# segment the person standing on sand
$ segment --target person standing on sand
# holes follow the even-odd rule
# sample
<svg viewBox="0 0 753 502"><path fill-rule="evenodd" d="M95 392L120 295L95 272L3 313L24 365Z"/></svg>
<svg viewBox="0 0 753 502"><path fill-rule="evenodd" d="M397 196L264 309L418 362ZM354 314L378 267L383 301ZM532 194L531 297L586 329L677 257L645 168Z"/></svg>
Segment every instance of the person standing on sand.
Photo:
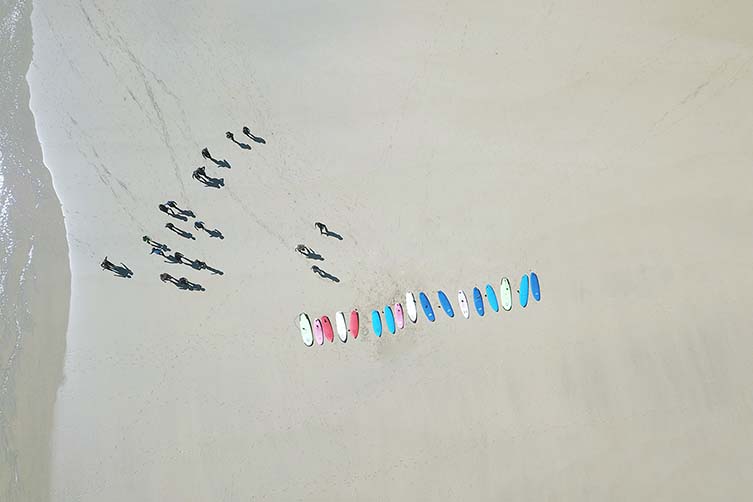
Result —
<svg viewBox="0 0 753 502"><path fill-rule="evenodd" d="M163 251L170 251L170 249L167 245L163 244L161 244L155 241L148 236L144 235L142 238L143 241L148 244L154 248L157 248Z"/></svg>
<svg viewBox="0 0 753 502"><path fill-rule="evenodd" d="M189 232L187 232L179 228L174 226L171 222L167 222L169 223L166 223L165 227L174 232L182 237L193 240L196 240L194 236Z"/></svg>
<svg viewBox="0 0 753 502"><path fill-rule="evenodd" d="M235 141L233 133L228 131L227 133L226 131L226 138L232 140L230 141Z"/></svg>
<svg viewBox="0 0 753 502"><path fill-rule="evenodd" d="M205 183L209 181L209 177L207 175L205 170L205 166L202 166L196 169L195 169L192 175L193 178L201 182Z"/></svg>
<svg viewBox="0 0 753 502"><path fill-rule="evenodd" d="M115 269L115 265L111 262L109 261L107 255L102 262L101 266L103 270L114 271Z"/></svg>
<svg viewBox="0 0 753 502"><path fill-rule="evenodd" d="M212 159L212 157L207 147L204 147L201 152L203 157L207 159Z"/></svg>
<svg viewBox="0 0 753 502"><path fill-rule="evenodd" d="M170 200L165 203L165 206L169 207L173 209L182 215L189 216L193 218L195 218L195 214L193 211L189 210L184 210L179 207L175 201Z"/></svg>
<svg viewBox="0 0 753 502"><path fill-rule="evenodd" d="M159 210L168 215L172 217L180 219L185 221L186 219L184 216L174 210L174 209L163 204L159 204L158 206Z"/></svg>
<svg viewBox="0 0 753 502"><path fill-rule="evenodd" d="M324 223L320 222L315 222L315 227L321 232L319 233L323 235L328 233L328 229L326 225Z"/></svg>

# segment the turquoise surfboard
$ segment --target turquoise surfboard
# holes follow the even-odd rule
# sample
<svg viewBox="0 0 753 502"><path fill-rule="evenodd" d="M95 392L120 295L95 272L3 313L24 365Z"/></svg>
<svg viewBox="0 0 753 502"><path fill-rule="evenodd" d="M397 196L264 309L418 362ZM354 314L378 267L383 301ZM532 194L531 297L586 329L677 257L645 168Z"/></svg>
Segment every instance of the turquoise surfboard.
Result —
<svg viewBox="0 0 753 502"><path fill-rule="evenodd" d="M540 301L540 288L538 276L535 272L530 272L530 284L531 292L533 297L537 302Z"/></svg>
<svg viewBox="0 0 753 502"><path fill-rule="evenodd" d="M443 309L450 318L454 318L454 311L450 302L448 298L444 292L440 290L438 293L438 297L441 305Z"/></svg>
<svg viewBox="0 0 753 502"><path fill-rule="evenodd" d="M429 300L425 293L421 292L419 295L420 302L423 310L425 314L429 321L434 322L435 320L435 315L433 309Z"/></svg>
<svg viewBox="0 0 753 502"><path fill-rule="evenodd" d="M371 315L372 325L374 332L377 337L381 337L382 331L382 325L380 315L377 310L373 310Z"/></svg>
<svg viewBox="0 0 753 502"><path fill-rule="evenodd" d="M496 312L500 311L499 310L499 306L495 291L493 287L489 284L486 285L486 292L487 298L491 308Z"/></svg>
<svg viewBox="0 0 753 502"><path fill-rule="evenodd" d="M521 279L519 291L519 297L520 303L522 307L526 307L528 302L529 290L529 279L527 275L523 275Z"/></svg>
<svg viewBox="0 0 753 502"><path fill-rule="evenodd" d="M396 328L395 323L395 319L392 310L390 306L386 306L384 311L385 315L385 320L388 330L391 334L395 334Z"/></svg>
<svg viewBox="0 0 753 502"><path fill-rule="evenodd" d="M474 300L474 304L478 314L483 317L484 315L484 310L483 297L478 287L474 287L473 294Z"/></svg>

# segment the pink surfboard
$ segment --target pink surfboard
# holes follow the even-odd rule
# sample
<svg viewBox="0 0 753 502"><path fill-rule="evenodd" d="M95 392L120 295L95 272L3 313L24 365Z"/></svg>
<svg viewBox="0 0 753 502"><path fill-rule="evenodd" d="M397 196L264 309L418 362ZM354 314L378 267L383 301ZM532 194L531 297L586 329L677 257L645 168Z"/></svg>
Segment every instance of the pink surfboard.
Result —
<svg viewBox="0 0 753 502"><path fill-rule="evenodd" d="M321 318L321 322L324 336L329 342L333 342L334 338L334 333L333 328L329 319L326 315Z"/></svg>
<svg viewBox="0 0 753 502"><path fill-rule="evenodd" d="M350 315L349 324L349 331L352 337L355 339L358 337L359 327L359 316L357 310L353 310Z"/></svg>
<svg viewBox="0 0 753 502"><path fill-rule="evenodd" d="M314 337L316 341L319 345L322 345L324 340L321 320L317 318L315 321L314 326Z"/></svg>
<svg viewBox="0 0 753 502"><path fill-rule="evenodd" d="M402 306L399 302L394 305L394 310L395 318L397 326L400 330L404 328L404 315L403 311Z"/></svg>

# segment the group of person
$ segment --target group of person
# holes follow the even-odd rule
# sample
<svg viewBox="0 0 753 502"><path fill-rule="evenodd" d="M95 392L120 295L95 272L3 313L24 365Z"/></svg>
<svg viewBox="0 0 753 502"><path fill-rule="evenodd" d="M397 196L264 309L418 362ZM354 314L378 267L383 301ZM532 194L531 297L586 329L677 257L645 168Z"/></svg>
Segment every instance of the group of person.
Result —
<svg viewBox="0 0 753 502"><path fill-rule="evenodd" d="M141 239L151 247L150 254L155 254L164 258L166 262L174 264L185 264L196 270L207 270L216 275L225 275L222 271L210 266L204 261L197 259L189 259L177 250L171 254L169 247L145 235ZM158 209L172 217L187 222L189 217L196 219L196 215L192 210L181 209L175 201L169 201L158 205ZM181 289L196 291L205 291L200 284L193 283L184 277L176 278L164 272L160 277L163 282L171 282ZM203 221L197 220L193 223L195 229L205 231L211 237L225 238L218 229L209 230ZM192 240L197 240L193 234L177 227L171 221L164 226L180 236Z"/></svg>
<svg viewBox="0 0 753 502"><path fill-rule="evenodd" d="M185 264L196 270L207 270L216 275L224 275L222 271L212 267L202 260L196 259L191 260L178 251L170 254L170 248L164 244L156 241L145 234L141 239L151 247L150 254L155 254L165 258L166 262L177 264ZM180 208L176 201L170 200L158 205L158 209L163 213L175 219L186 222L191 218L195 219L193 226L197 231L203 231L211 238L225 239L220 230L207 228L204 222L196 219L196 215L193 211ZM224 186L224 178L210 176L206 172L206 166L201 166L193 171L192 177L198 181L209 187L220 188ZM176 278L167 273L162 273L159 278L164 282L170 282L180 289L195 291L206 291L201 285L190 281L184 277ZM130 278L134 273L124 264L116 265L105 256L101 264L102 269L112 272L121 277ZM174 223L168 222L164 226L181 237L191 240L196 240L195 236L190 232L177 227ZM211 160L218 166L230 167L229 163L225 160L214 159L206 146L201 152L203 158ZM244 125L242 129L244 134L256 143L264 144L267 142L263 138L253 135L248 127ZM243 148L250 149L249 145L237 141L232 132L227 131L225 137Z"/></svg>
<svg viewBox="0 0 753 502"><path fill-rule="evenodd" d="M298 244L294 250L308 259L324 261L323 257L305 244ZM321 235L337 238L339 240L344 239L340 235L330 230L327 225L321 222L315 222L314 225ZM335 282L340 282L340 279L324 270L320 267L316 265L312 265L311 270L320 277Z"/></svg>

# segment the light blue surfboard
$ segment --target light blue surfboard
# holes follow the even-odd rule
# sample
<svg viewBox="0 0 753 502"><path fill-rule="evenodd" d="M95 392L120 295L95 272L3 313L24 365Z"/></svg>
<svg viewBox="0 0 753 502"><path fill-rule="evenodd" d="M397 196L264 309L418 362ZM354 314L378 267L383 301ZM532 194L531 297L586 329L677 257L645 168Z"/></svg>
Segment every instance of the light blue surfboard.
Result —
<svg viewBox="0 0 753 502"><path fill-rule="evenodd" d="M541 296L540 295L540 286L538 277L535 272L530 272L530 284L531 292L533 297L537 302L540 301Z"/></svg>
<svg viewBox="0 0 753 502"><path fill-rule="evenodd" d="M377 337L381 337L382 331L382 324L379 312L377 310L373 310L371 315L372 325L374 332Z"/></svg>
<svg viewBox="0 0 753 502"><path fill-rule="evenodd" d="M478 287L474 287L473 294L474 300L474 304L478 314L483 317L484 315L484 310L483 297Z"/></svg>
<svg viewBox="0 0 753 502"><path fill-rule="evenodd" d="M441 305L443 309L450 318L454 318L454 311L450 302L448 298L444 292L440 290L438 293L438 297Z"/></svg>
<svg viewBox="0 0 753 502"><path fill-rule="evenodd" d="M396 328L395 323L395 319L392 310L390 306L386 306L384 311L385 315L385 320L388 330L391 334L395 334Z"/></svg>
<svg viewBox="0 0 753 502"><path fill-rule="evenodd" d="M429 321L434 322L435 320L435 315L433 309L429 300L425 293L421 292L419 295L420 302L423 310L426 316Z"/></svg>
<svg viewBox="0 0 753 502"><path fill-rule="evenodd" d="M489 303L491 307L495 312L499 312L499 306L496 294L494 288L490 284L486 284L486 295Z"/></svg>
<svg viewBox="0 0 753 502"><path fill-rule="evenodd" d="M519 290L519 297L520 303L522 307L526 307L528 302L529 292L529 280L528 275L523 275L521 279Z"/></svg>

